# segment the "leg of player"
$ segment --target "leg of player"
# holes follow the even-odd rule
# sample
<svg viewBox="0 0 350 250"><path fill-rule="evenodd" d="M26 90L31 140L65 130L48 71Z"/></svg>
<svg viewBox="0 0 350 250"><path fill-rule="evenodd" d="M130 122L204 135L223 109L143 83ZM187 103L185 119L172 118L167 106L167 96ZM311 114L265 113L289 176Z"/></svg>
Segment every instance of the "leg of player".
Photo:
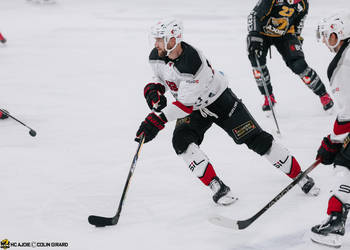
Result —
<svg viewBox="0 0 350 250"><path fill-rule="evenodd" d="M211 126L212 122L202 117L197 110L189 116L178 120L173 135L173 146L177 155L181 156L189 168L200 180L204 185L209 186L213 193L213 199L215 203L222 205L230 205L238 199L232 195L229 187L224 184L221 179L217 176L213 167L208 158L198 145L202 142L205 131Z"/></svg>
<svg viewBox="0 0 350 250"><path fill-rule="evenodd" d="M270 163L275 167L279 169L291 178L294 179L302 173L300 166L296 159L290 154L288 150L274 140L273 136L260 128L259 124L255 120L242 102L230 90L223 93L221 97L213 104L208 107L212 112L219 114L224 110L229 111L229 118L225 119L226 120L215 122L221 127L232 137L236 144L245 144L252 150L261 156L265 156ZM306 176L298 183L305 194L318 195L319 191L311 177ZM225 106L230 106L227 108L222 108Z"/></svg>
<svg viewBox="0 0 350 250"><path fill-rule="evenodd" d="M263 44L263 48L261 52L261 56L258 57L259 62L261 66L261 71L258 67L256 60L254 51L249 51L249 47L248 49L249 52L248 57L251 63L253 70L253 75L256 82L259 90L260 92L264 97L264 102L262 106L262 110L265 111L270 111L270 107L268 101L268 96L269 94L272 105L276 105L276 100L274 95L269 71L266 65L266 58L268 50L270 46L270 41L269 39L265 37L264 40ZM266 93L264 87L263 78L264 76L266 86L268 90L268 93ZM249 46L249 42L248 45Z"/></svg>
<svg viewBox="0 0 350 250"><path fill-rule="evenodd" d="M282 56L285 62L290 69L296 74L300 77L307 87L311 89L315 94L319 96L324 110L328 110L333 107L334 103L327 92L325 86L316 72L306 63L304 53L302 49L302 46L298 38L294 35L287 35L282 38L276 41L275 45L277 49Z"/></svg>
<svg viewBox="0 0 350 250"><path fill-rule="evenodd" d="M341 166L336 166L334 170L337 172L334 180L335 188L333 191L333 194L330 198L328 202L328 207L327 211L328 217L325 221L311 228L311 240L317 243L334 247L340 247L342 243L342 239L345 233L345 225L347 217L348 212L350 208L350 171L348 168Z"/></svg>
<svg viewBox="0 0 350 250"><path fill-rule="evenodd" d="M328 205L327 213L329 216L327 220L320 224L312 227L311 232L312 230L311 238L314 242L334 247L340 247L342 243L342 239L345 233L345 225L347 217L348 212L350 208L350 144L345 142L342 149L336 156L334 161L335 169L334 167L335 174L334 181L333 194L329 200Z"/></svg>
<svg viewBox="0 0 350 250"><path fill-rule="evenodd" d="M293 179L297 178L302 172L300 166L298 162L293 155L291 155L289 151L284 147L280 144L273 140L270 148L264 155L272 165L279 169L283 172L289 177ZM314 180L311 177L307 176L301 180L298 184L301 188L304 193L316 196L319 194L320 190L319 188L315 186Z"/></svg>

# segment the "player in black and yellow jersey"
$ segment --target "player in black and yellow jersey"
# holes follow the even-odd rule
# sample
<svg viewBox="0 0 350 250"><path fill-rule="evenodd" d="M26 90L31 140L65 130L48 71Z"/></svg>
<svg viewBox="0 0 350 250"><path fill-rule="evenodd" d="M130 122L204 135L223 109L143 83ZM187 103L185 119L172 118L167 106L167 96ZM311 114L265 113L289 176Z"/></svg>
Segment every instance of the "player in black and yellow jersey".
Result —
<svg viewBox="0 0 350 250"><path fill-rule="evenodd" d="M266 58L269 48L274 45L283 58L287 66L296 74L300 77L303 81L315 94L319 96L324 110L328 110L333 106L333 102L328 94L324 85L317 73L306 63L302 47L302 40L301 33L304 25L304 21L307 15L309 7L308 0L260 0L252 11L248 17L248 32L247 43L249 58L253 67L253 73L260 91L265 97L265 101L262 108L264 112L270 110L267 97L269 94L273 105L276 103L271 84L269 71L266 65ZM262 73L267 87L268 93L265 93L263 84ZM261 66L261 73L258 69L256 59L258 59Z"/></svg>

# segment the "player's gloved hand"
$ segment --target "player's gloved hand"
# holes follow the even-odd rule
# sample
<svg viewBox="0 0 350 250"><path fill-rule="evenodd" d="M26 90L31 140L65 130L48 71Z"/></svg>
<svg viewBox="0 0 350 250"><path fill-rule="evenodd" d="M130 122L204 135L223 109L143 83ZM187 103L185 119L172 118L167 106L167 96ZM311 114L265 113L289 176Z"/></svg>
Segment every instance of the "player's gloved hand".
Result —
<svg viewBox="0 0 350 250"><path fill-rule="evenodd" d="M136 134L136 136L135 141L139 142L140 140L141 135L144 134L145 138L145 143L149 142L150 141L155 138L159 131L163 129L167 120L163 113L161 113L158 117L158 115L152 112L146 118L141 124Z"/></svg>
<svg viewBox="0 0 350 250"><path fill-rule="evenodd" d="M262 55L263 51L263 43L264 41L263 36L256 32L251 32L253 33L249 33L247 37L247 47L249 54L257 55L259 57Z"/></svg>
<svg viewBox="0 0 350 250"><path fill-rule="evenodd" d="M0 119L3 119L1 120L6 119L9 117L6 113L6 112L9 113L7 110L1 109L0 110Z"/></svg>
<svg viewBox="0 0 350 250"><path fill-rule="evenodd" d="M333 163L336 155L338 154L341 149L342 145L341 143L333 143L330 139L330 135L326 136L328 137L324 137L318 150L317 153L316 159L321 158L321 163L326 164L324 165L329 165Z"/></svg>
<svg viewBox="0 0 350 250"><path fill-rule="evenodd" d="M154 109L155 111L160 112L163 108L167 106L167 100L165 96L164 95L165 91L165 87L162 84L158 83L150 83L145 86L144 91L144 95L146 99L148 105L150 109Z"/></svg>

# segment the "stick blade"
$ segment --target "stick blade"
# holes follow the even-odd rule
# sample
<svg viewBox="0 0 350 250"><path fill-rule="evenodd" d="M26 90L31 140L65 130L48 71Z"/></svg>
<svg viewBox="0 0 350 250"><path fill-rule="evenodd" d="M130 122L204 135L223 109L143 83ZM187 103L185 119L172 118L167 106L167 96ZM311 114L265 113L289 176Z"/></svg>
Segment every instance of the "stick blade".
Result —
<svg viewBox="0 0 350 250"><path fill-rule="evenodd" d="M239 230L238 222L239 221L235 220L222 216L218 215L216 216L210 217L209 220L212 224L223 227L235 230Z"/></svg>
<svg viewBox="0 0 350 250"><path fill-rule="evenodd" d="M88 222L92 225L97 226L95 227L100 227L109 226L117 224L118 221L113 218L115 217L110 218L108 217L104 217L92 215L91 214L88 218Z"/></svg>

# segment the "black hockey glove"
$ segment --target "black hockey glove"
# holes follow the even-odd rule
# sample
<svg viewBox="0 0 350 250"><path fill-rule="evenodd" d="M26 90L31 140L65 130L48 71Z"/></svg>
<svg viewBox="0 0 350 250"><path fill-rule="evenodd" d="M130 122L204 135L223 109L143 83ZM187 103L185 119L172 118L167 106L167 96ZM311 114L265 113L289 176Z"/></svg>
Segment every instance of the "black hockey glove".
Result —
<svg viewBox="0 0 350 250"><path fill-rule="evenodd" d="M162 84L158 83L150 83L145 86L144 91L144 95L146 99L148 105L150 109L154 109L155 111L159 112L164 108L167 106L167 100L165 96L164 95L165 91L165 87Z"/></svg>
<svg viewBox="0 0 350 250"><path fill-rule="evenodd" d="M159 131L163 129L167 120L163 113L161 113L158 117L158 115L154 113L150 113L146 118L141 124L136 134L136 136L135 141L139 142L140 140L141 135L144 134L145 138L145 143L149 142L150 141L155 138Z"/></svg>
<svg viewBox="0 0 350 250"><path fill-rule="evenodd" d="M321 145L318 150L317 153L316 159L321 158L321 162L326 165L329 165L333 163L336 155L338 154L342 147L342 144L340 143L332 143L331 139L330 141L330 137L328 134L328 136L323 138Z"/></svg>
<svg viewBox="0 0 350 250"><path fill-rule="evenodd" d="M263 36L256 32L251 32L253 33L249 33L247 37L247 45L248 53L253 55L257 55L259 57L262 55L263 51L263 43L264 41Z"/></svg>

